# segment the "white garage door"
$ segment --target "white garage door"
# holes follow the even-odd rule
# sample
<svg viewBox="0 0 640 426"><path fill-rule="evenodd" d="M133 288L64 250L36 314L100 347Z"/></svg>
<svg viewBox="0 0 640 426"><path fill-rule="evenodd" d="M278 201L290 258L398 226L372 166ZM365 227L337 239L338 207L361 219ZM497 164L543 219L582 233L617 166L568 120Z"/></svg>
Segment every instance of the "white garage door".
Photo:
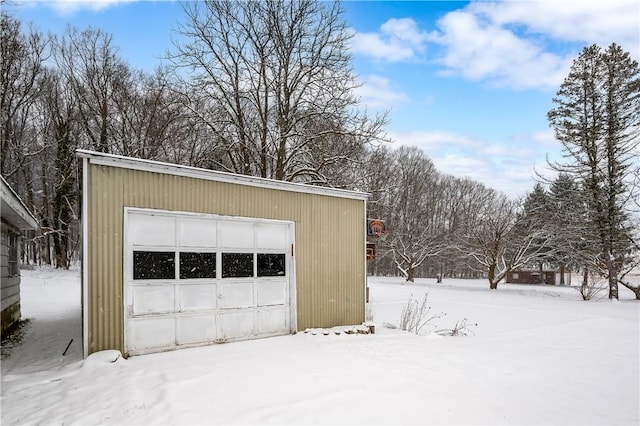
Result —
<svg viewBox="0 0 640 426"><path fill-rule="evenodd" d="M125 351L130 355L163 351L177 348L292 333L294 329L294 268L292 255L294 238L294 224L289 222L133 209L125 209Z"/></svg>

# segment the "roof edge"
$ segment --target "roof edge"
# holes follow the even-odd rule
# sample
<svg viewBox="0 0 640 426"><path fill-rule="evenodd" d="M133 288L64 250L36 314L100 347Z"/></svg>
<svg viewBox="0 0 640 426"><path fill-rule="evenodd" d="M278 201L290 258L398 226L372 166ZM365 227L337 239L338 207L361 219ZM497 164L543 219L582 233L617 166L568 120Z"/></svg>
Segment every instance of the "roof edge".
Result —
<svg viewBox="0 0 640 426"><path fill-rule="evenodd" d="M9 208L13 214L11 214L11 218L16 222L15 224L22 230L35 230L39 228L39 222L32 213L26 206L23 201L6 181L3 176L0 176L1 182L2 204L3 216L4 214L4 209Z"/></svg>
<svg viewBox="0 0 640 426"><path fill-rule="evenodd" d="M78 157L87 159L93 164L174 175L235 184L288 191L353 199L367 201L369 194L362 192L290 182L218 171L176 164L103 153L87 150L79 149L75 151Z"/></svg>

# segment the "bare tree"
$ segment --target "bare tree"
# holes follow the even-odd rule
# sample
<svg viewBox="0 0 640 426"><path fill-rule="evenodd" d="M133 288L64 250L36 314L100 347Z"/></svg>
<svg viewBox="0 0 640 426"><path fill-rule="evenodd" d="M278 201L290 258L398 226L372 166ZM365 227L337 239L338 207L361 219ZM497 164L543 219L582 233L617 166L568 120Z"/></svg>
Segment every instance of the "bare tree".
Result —
<svg viewBox="0 0 640 426"><path fill-rule="evenodd" d="M55 267L69 269L71 253L69 233L74 223L78 219L75 211L77 192L75 151L78 146L80 127L78 105L71 89L67 82L57 71L51 70L44 81L44 88L41 100L42 109L46 122L44 137L50 141L44 153L50 152L51 160L42 162L43 185L45 197L43 201L47 203L46 214L43 215L43 225L46 233L52 237L55 256Z"/></svg>
<svg viewBox="0 0 640 426"><path fill-rule="evenodd" d="M485 276L486 271L478 268L474 261L469 261L468 252L459 249L465 245L466 238L474 229L477 223L478 212L485 210L494 201L495 191L476 181L466 178L458 178L450 176L443 181L443 199L445 215L444 219L447 229L446 239L452 243L438 258L441 263L440 271L444 276L467 277Z"/></svg>
<svg viewBox="0 0 640 426"><path fill-rule="evenodd" d="M0 14L0 142L2 155L0 157L0 172L13 184L17 184L17 179L12 176L22 167L29 156L37 153L37 146L32 142L36 137L37 130L30 125L35 101L40 94L39 80L42 75L44 63L48 56L48 44L45 38L38 32L30 28L27 33L23 34L20 22L11 17L3 9Z"/></svg>
<svg viewBox="0 0 640 426"><path fill-rule="evenodd" d="M185 94L191 101L193 114L209 129L216 151L211 156L215 168L239 173L283 180L327 184L334 173L326 171L340 163L347 167L358 160L361 146L379 139L384 121L381 117L372 120L356 109L358 102L352 90L358 86L351 71L348 43L350 37L338 2L329 3L312 0L253 2L208 1L187 3L185 7L186 21L178 30L185 41L176 41L174 52L168 54L179 76L187 78L188 90Z"/></svg>
<svg viewBox="0 0 640 426"><path fill-rule="evenodd" d="M368 216L385 220L389 231L386 236L377 239L377 257L369 262L373 274L400 274L410 281L418 276L435 277L439 280L444 276L465 277L480 277L487 271L478 271L477 264L468 261L468 253L460 250L458 242L474 228L476 215L493 201L495 192L480 183L467 178L458 178L438 172L425 154L416 148L401 147L395 150L382 146L367 153L362 169L363 186L358 188L371 194L368 204ZM470 263L474 265L474 269L468 267Z"/></svg>
<svg viewBox="0 0 640 426"><path fill-rule="evenodd" d="M418 149L414 147L401 147L394 152L389 170L390 178L386 202L385 214L389 223L390 233L384 242L392 254L394 262L397 268L408 281L414 282L416 270L429 258L436 256L444 250L447 246L444 239L444 231L439 225L436 213L438 203L436 199L440 176L432 162Z"/></svg>
<svg viewBox="0 0 640 426"><path fill-rule="evenodd" d="M487 278L491 289L497 289L498 284L506 277L507 273L529 263L538 256L547 247L543 244L538 244L544 232L528 224L518 220L519 203L508 199L502 194L495 196L491 203L487 204L478 214L477 220L463 237L459 250L467 254L472 261L471 266L477 268L487 274Z"/></svg>
<svg viewBox="0 0 640 426"><path fill-rule="evenodd" d="M68 27L64 36L55 39L56 64L77 99L80 120L83 130L83 139L80 146L103 152L120 154L120 147L127 143L115 139L114 125L125 118L117 105L117 94L126 88L130 81L131 73L127 65L117 56L117 50L112 44L112 35L98 29L88 28L81 31L74 27Z"/></svg>
<svg viewBox="0 0 640 426"><path fill-rule="evenodd" d="M121 85L113 94L114 107L116 114L110 125L113 133L114 151L124 155L141 158L166 161L193 166L204 166L206 154L202 152L208 145L206 136L192 134L193 123L186 105L186 100L177 88L175 82L171 81L165 69L159 67L152 75L141 71L128 71L129 78L123 79Z"/></svg>

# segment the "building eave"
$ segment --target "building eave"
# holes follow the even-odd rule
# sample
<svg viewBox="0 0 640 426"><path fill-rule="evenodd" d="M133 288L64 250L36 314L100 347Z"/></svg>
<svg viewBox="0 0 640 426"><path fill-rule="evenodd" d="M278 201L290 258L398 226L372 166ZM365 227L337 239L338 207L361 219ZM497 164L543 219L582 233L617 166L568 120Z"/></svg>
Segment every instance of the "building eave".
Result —
<svg viewBox="0 0 640 426"><path fill-rule="evenodd" d="M122 168L195 178L220 182L278 190L361 200L366 201L368 197L367 193L327 187L322 187L263 178L236 174L162 162L150 160L140 159L79 149L76 152L79 157L87 159L91 164Z"/></svg>
<svg viewBox="0 0 640 426"><path fill-rule="evenodd" d="M20 198L9 185L4 178L0 176L1 180L1 193L2 197L1 206L1 218L19 230L31 230L38 229L39 225L36 219L28 209Z"/></svg>

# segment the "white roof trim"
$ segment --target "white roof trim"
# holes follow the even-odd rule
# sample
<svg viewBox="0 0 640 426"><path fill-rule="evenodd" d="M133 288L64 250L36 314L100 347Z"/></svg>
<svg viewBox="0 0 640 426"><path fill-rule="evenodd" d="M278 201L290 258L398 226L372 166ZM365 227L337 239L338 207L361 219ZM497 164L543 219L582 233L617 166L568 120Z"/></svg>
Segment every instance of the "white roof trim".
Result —
<svg viewBox="0 0 640 426"><path fill-rule="evenodd" d="M1 193L2 197L1 208L2 212L1 216L4 218L14 226L21 230L34 230L39 228L39 224L37 220L25 205L13 189L9 185L1 175Z"/></svg>
<svg viewBox="0 0 640 426"><path fill-rule="evenodd" d="M361 192L289 182L217 171L149 160L140 159L79 149L76 152L79 157L88 159L91 164L168 174L172 175L190 177L206 180L279 190L362 200L367 200L368 194Z"/></svg>

